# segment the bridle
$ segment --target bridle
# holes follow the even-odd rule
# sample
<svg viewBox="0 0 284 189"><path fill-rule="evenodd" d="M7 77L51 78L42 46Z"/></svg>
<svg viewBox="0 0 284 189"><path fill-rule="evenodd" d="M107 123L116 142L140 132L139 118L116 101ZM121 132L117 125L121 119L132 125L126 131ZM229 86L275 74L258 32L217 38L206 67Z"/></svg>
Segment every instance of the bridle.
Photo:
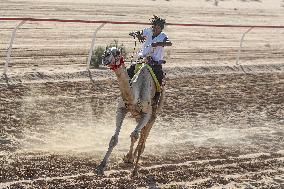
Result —
<svg viewBox="0 0 284 189"><path fill-rule="evenodd" d="M116 47L113 47L106 49L102 56L102 64L106 66L112 63L112 59L114 58L116 63L116 61L118 61L120 53L120 52Z"/></svg>
<svg viewBox="0 0 284 189"><path fill-rule="evenodd" d="M115 47L110 47L112 48L108 48L104 53L102 57L102 64L109 67L111 70L115 70L119 68L123 63L124 65L124 60L122 56L120 56L121 54L120 50L119 50Z"/></svg>

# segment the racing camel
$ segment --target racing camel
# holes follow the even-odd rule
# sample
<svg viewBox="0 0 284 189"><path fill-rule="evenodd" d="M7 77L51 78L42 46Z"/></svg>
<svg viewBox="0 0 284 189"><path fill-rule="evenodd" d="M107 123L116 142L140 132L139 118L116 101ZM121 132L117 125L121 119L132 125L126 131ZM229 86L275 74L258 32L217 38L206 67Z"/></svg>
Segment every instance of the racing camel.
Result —
<svg viewBox="0 0 284 189"><path fill-rule="evenodd" d="M111 47L104 52L103 59L103 64L108 66L116 75L121 93L121 95L116 112L116 130L109 143L108 149L104 157L99 166L97 166L96 171L99 174L103 174L112 151L118 142L118 138L122 125L124 119L128 111L136 119L137 125L130 136L131 140L130 150L124 158L124 162L129 163L135 163L132 176L136 176L138 169L138 161L145 148L145 143L151 129L156 119L156 114L160 111L164 97L164 92L162 92L159 99L154 99L157 89L154 79L148 64L144 63L140 64L140 68L135 75L130 81L120 50L115 47ZM139 139L137 146L134 151L134 144Z"/></svg>

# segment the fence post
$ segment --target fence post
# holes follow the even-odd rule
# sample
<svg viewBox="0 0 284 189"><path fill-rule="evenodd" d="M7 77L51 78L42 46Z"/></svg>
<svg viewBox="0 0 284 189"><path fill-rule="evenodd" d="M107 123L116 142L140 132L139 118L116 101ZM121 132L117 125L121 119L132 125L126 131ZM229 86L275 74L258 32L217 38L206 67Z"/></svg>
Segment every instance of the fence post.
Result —
<svg viewBox="0 0 284 189"><path fill-rule="evenodd" d="M94 48L96 37L97 32L107 23L104 23L100 25L95 31L93 35L93 37L90 49L88 58L87 63L87 70L89 70L90 66L91 59Z"/></svg>
<svg viewBox="0 0 284 189"><path fill-rule="evenodd" d="M249 28L245 33L243 33L240 43L240 47L238 51L236 62L236 65L239 65L239 60L241 51L242 45L245 35L253 29L253 27Z"/></svg>
<svg viewBox="0 0 284 189"><path fill-rule="evenodd" d="M21 26L27 21L24 20L20 22L14 29L12 33L11 40L10 39L10 44L7 50L6 61L4 66L4 70L3 75L5 75L6 76L8 68L9 62L10 64L10 59L12 48L13 43L16 35L16 32L19 28Z"/></svg>

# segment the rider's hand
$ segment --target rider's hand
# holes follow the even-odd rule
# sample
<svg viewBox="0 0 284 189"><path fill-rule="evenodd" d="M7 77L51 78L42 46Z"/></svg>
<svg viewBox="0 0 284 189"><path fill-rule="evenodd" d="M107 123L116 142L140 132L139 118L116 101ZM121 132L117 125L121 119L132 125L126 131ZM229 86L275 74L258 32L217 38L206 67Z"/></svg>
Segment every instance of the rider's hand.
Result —
<svg viewBox="0 0 284 189"><path fill-rule="evenodd" d="M146 37L139 35L137 35L137 37L140 43L144 43L146 39Z"/></svg>
<svg viewBox="0 0 284 189"><path fill-rule="evenodd" d="M130 32L129 35L133 37L135 40L136 36L137 38L140 43L144 43L146 39L146 38L144 35L143 37L140 31L132 31L134 32Z"/></svg>

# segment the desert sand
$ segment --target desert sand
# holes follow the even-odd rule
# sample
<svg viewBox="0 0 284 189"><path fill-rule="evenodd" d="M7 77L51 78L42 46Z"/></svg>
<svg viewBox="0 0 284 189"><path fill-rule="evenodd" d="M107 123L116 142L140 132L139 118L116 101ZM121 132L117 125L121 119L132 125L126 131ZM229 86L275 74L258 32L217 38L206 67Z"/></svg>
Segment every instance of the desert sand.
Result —
<svg viewBox="0 0 284 189"><path fill-rule="evenodd" d="M238 66L236 60L242 34L249 28L226 28L166 26L165 31L173 43L172 47L166 48L164 69L167 73L166 92L166 100L162 111L152 129L140 162L140 168L137 177L130 177L133 166L123 163L122 159L130 145L130 134L135 126L135 121L130 118L125 119L118 144L111 157L105 176L97 175L94 170L106 152L108 143L115 129L115 118L116 100L120 94L114 73L103 67L91 70L92 82L85 68L93 33L100 24L69 23L26 22L17 33L7 74L8 81L1 75L0 85L0 188L264 188L284 188L284 97L284 29L270 29L254 28L245 37ZM0 17L22 17L145 22L154 14L164 17L170 23L217 24L264 25L284 26L284 0L226 0L222 1L198 0L146 0L142 2L131 0L80 0L1 0L0 5ZM115 25L107 24L97 34L96 46L104 46L116 40L124 44L131 57L135 41L127 34L131 31L141 29L147 25ZM11 21L0 21L0 71L2 75L7 49L13 29L19 22ZM127 57L127 66L131 58Z"/></svg>

